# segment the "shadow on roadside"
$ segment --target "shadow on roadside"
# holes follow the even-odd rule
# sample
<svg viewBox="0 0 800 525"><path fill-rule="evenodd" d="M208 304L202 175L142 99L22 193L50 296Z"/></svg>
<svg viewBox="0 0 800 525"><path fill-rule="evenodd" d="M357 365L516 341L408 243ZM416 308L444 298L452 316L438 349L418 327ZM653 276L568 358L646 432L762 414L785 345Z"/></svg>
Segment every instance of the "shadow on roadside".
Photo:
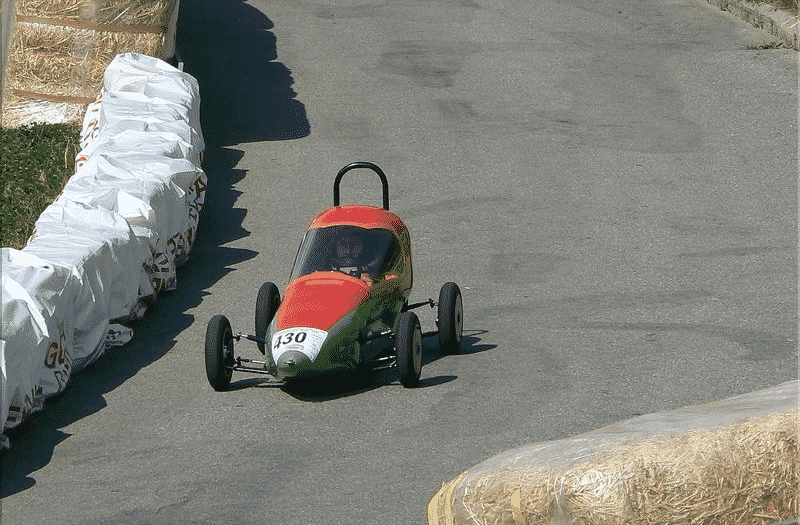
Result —
<svg viewBox="0 0 800 525"><path fill-rule="evenodd" d="M245 171L233 169L243 153L232 149L219 149L214 156L206 157L204 167L209 177L209 193L215 197L207 200L189 261L177 271L177 290L162 295L141 320L133 323L134 339L126 345L108 350L102 357L71 377L66 390L58 396L48 399L43 410L29 417L18 427L6 432L11 442L11 449L3 451L0 460L0 499L35 485L30 474L48 464L57 445L69 436L62 428L106 407L104 394L113 390L170 351L180 333L194 323L194 316L186 312L201 303L207 289L233 270L232 266L255 257L256 251L223 247L230 241L249 235L241 226L247 210L233 208L240 193L232 189L232 185L245 176Z"/></svg>
<svg viewBox="0 0 800 525"><path fill-rule="evenodd" d="M201 87L201 108L203 132L211 148L247 142L285 140L301 138L309 135L310 127L303 104L296 100L291 72L284 64L274 61L277 57L276 38L271 31L273 24L262 12L240 0L182 0L177 45L185 60L185 71L197 78Z"/></svg>
<svg viewBox="0 0 800 525"><path fill-rule="evenodd" d="M61 429L76 421L102 410L107 404L103 396L116 388L171 350L180 334L194 322L194 316L187 312L201 303L207 289L230 272L236 264L256 257L258 253L251 250L230 248L223 245L250 234L242 226L247 210L235 207L239 194L232 186L247 175L246 171L235 168L245 153L228 146L244 142L293 139L308 136L309 128L304 106L295 99L290 72L284 65L273 61L277 56L275 37L270 31L273 23L259 11L240 0L181 0L178 42L187 72L199 79L201 93L201 118L206 147L203 167L208 177L208 190L194 246L188 262L177 271L177 290L164 294L147 312L143 319L133 324L134 339L126 345L110 350L102 357L72 377L65 392L47 401L44 410L29 417L18 427L7 432L12 449L0 452L0 499L33 487L36 482L31 474L49 464L57 445L70 436Z"/></svg>

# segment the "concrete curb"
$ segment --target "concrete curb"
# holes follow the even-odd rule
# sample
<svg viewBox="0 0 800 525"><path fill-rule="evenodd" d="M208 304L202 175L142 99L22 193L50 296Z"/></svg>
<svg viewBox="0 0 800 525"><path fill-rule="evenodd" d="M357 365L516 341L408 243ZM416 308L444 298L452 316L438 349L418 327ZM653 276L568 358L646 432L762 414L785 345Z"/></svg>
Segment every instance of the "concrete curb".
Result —
<svg viewBox="0 0 800 525"><path fill-rule="evenodd" d="M796 50L800 50L800 43L798 35L798 27L800 23L800 18L792 13L784 10L777 9L769 4L746 2L731 0L705 0L706 2L732 14L758 28L765 30L779 38L788 46Z"/></svg>

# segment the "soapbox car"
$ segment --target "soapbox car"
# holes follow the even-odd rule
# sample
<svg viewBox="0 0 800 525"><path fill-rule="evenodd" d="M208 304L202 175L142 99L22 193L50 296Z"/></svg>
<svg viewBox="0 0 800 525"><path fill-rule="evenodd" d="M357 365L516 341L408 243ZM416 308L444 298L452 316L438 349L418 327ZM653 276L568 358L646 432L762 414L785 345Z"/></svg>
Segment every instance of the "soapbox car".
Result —
<svg viewBox="0 0 800 525"><path fill-rule="evenodd" d="M336 176L333 189L333 206L315 217L311 222L299 247L283 299L276 285L268 281L259 288L255 305L255 334L233 333L228 318L217 314L208 323L205 344L205 363L208 380L215 391L229 390L233 371L269 375L280 381L351 373L361 370L397 368L400 382L405 388L418 385L422 366L422 334L418 316L410 310L423 306L438 307L436 321L440 351L444 354L458 353L462 336L463 308L460 289L453 281L442 285L437 303L432 299L410 305L408 300L412 287L411 242L409 231L399 217L389 210L388 181L380 167L368 162L354 162L343 167ZM344 174L355 168L368 168L379 176L382 184L383 208L366 205L340 205L339 186ZM234 343L243 339L254 341L264 357L262 361L234 355Z"/></svg>

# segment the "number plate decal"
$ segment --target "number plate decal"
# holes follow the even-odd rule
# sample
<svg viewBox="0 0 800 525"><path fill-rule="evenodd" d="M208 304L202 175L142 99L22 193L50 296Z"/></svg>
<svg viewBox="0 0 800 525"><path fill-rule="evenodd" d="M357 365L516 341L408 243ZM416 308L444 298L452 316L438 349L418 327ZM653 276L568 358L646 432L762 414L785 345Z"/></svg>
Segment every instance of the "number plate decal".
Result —
<svg viewBox="0 0 800 525"><path fill-rule="evenodd" d="M294 350L299 351L308 356L311 362L314 362L318 355L327 336L327 332L319 329L304 327L294 327L279 331L273 335L271 348L274 361L277 361L282 354L289 350Z"/></svg>

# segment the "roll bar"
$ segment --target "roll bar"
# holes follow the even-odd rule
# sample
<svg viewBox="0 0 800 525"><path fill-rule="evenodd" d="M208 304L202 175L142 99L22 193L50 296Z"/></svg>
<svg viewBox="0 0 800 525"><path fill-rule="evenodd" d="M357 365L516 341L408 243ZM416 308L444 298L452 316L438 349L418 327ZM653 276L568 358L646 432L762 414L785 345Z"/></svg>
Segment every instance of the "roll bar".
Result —
<svg viewBox="0 0 800 525"><path fill-rule="evenodd" d="M359 161L351 163L341 168L336 177L334 183L333 194L334 202L334 206L339 206L340 202L340 192L339 188L340 182L344 174L353 169L360 168L366 168L370 169L380 177L382 185L383 203L383 209L389 210L388 181L383 171L376 165L370 162Z"/></svg>

